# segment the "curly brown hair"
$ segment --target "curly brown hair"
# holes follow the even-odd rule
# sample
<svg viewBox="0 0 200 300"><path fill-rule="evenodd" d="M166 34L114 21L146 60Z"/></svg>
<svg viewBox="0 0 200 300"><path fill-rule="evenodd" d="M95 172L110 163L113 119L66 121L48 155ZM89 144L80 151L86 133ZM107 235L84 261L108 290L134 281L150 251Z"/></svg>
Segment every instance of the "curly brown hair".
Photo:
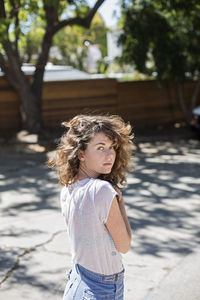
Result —
<svg viewBox="0 0 200 300"><path fill-rule="evenodd" d="M107 181L116 186L120 185L125 186L126 182L126 178L125 176L127 172L131 171L130 164L132 149L132 139L134 135L131 133L132 129L129 123L126 124L120 116L116 115L76 115L71 121L61 123L68 129L66 133L64 133L60 140L55 157L48 159L48 166L54 168L55 166L58 170L60 184L66 186L75 182L75 178L78 172L79 166L78 151L81 150L86 151L87 145L95 135L97 133L103 132L113 143L116 154L115 162L110 173L108 174L100 174L99 178Z"/></svg>

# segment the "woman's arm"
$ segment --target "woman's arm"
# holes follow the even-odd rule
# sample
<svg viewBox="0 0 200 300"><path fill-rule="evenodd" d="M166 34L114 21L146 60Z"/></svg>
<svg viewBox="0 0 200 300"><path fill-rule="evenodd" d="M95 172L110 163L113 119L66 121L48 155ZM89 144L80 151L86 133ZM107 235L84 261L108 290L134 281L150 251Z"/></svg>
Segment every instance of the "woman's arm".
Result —
<svg viewBox="0 0 200 300"><path fill-rule="evenodd" d="M120 196L118 197L117 198L119 206L123 219L124 220L128 235L129 235L130 239L132 238L132 232L130 224L128 220L128 218L126 212L124 202L124 198L123 200L122 194L120 198Z"/></svg>
<svg viewBox="0 0 200 300"><path fill-rule="evenodd" d="M111 235L115 244L117 250L122 253L127 253L131 246L131 238L132 234L130 225L127 217L123 198L120 191L117 190L119 196L114 198L112 203L108 217L106 224L105 224Z"/></svg>

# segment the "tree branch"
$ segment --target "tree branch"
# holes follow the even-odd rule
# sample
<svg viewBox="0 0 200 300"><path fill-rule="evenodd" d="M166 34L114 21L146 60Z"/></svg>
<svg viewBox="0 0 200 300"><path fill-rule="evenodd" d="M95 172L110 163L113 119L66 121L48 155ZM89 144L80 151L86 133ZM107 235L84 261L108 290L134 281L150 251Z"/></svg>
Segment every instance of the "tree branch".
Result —
<svg viewBox="0 0 200 300"><path fill-rule="evenodd" d="M98 0L95 4L94 6L90 11L87 17L86 18L88 22L88 29L89 27L91 22L94 16L99 8L103 3L105 0Z"/></svg>
<svg viewBox="0 0 200 300"><path fill-rule="evenodd" d="M12 6L12 10L10 14L10 17L15 19L15 23L14 21L15 27L15 40L13 44L14 44L16 55L19 56L18 48L19 32L18 34L17 29L19 25L19 19L18 14L19 16L20 5L16 6L14 0L10 0Z"/></svg>
<svg viewBox="0 0 200 300"><path fill-rule="evenodd" d="M11 71L13 70L10 70L8 65L7 64L5 59L1 53L0 54L0 66L3 72L5 77L6 77L8 81L11 85L12 86L16 89L20 88L19 87L18 82L17 84L16 78L13 72Z"/></svg>
<svg viewBox="0 0 200 300"><path fill-rule="evenodd" d="M31 87L33 92L40 101L41 97L43 81L43 77L45 69L46 64L48 60L49 52L51 46L54 33L53 27L54 28L58 23L58 13L57 9L59 9L54 5L48 5L44 0L44 8L46 16L47 23L46 26L46 31L43 37L42 43L41 46L41 50L38 56L38 57Z"/></svg>
<svg viewBox="0 0 200 300"><path fill-rule="evenodd" d="M43 78L46 64L48 60L49 52L50 48L52 44L52 40L53 36L52 28L47 28L47 30L43 38L42 44L41 47L41 51L38 57L32 83L32 87L31 87L34 94L37 98L40 103L41 100L42 89L43 83Z"/></svg>
<svg viewBox="0 0 200 300"><path fill-rule="evenodd" d="M0 52L0 66L3 72L6 73L7 69L6 62L4 57Z"/></svg>
<svg viewBox="0 0 200 300"><path fill-rule="evenodd" d="M6 18L6 14L4 1L2 0L0 2L0 18Z"/></svg>
<svg viewBox="0 0 200 300"><path fill-rule="evenodd" d="M78 25L87 28L89 28L92 20L95 14L101 5L102 5L105 0L97 0L94 6L90 11L87 16L83 18L79 17L71 18L58 22L59 23L55 26L54 27L54 33L55 33L61 29L66 26Z"/></svg>
<svg viewBox="0 0 200 300"><path fill-rule="evenodd" d="M53 26L53 25L58 23L58 15L57 8L53 7L55 6L50 6L44 5L44 7L46 15L47 23L49 26Z"/></svg>
<svg viewBox="0 0 200 300"><path fill-rule="evenodd" d="M17 66L17 70L18 72L18 67L21 68L19 54L18 55L18 50L16 47L16 41L14 44L15 48L15 52L13 49L12 42L10 42L8 32L9 28L7 27L6 26L5 36L3 36L3 40L1 42L5 52L8 59L8 64L9 64L13 67L13 71ZM6 13L5 8L4 1L0 1L0 19L6 19ZM18 16L18 11L17 14ZM14 6L14 3L13 4Z"/></svg>
<svg viewBox="0 0 200 300"><path fill-rule="evenodd" d="M42 81L45 69L45 66L48 60L49 51L52 43L52 39L54 34L62 28L68 25L79 25L84 27L89 28L91 22L96 12L101 5L105 0L98 0L94 6L90 11L86 17L84 18L77 17L68 19L60 22L58 22L57 12L53 6L45 6L45 10L47 18L47 25L46 32L43 38L40 55L39 56L37 62L32 84L32 89L39 100L41 98L42 86L43 82Z"/></svg>

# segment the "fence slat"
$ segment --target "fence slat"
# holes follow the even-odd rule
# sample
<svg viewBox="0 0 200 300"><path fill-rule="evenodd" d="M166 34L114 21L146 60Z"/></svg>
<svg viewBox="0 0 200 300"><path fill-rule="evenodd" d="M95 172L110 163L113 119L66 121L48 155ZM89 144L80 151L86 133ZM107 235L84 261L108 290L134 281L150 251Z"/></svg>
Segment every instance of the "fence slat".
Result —
<svg viewBox="0 0 200 300"><path fill-rule="evenodd" d="M135 126L146 126L163 125L167 123L173 123L183 120L183 115L179 107L176 97L176 92L172 84L167 80L162 88L157 86L156 81L118 82L114 79L107 79L76 80L72 81L65 81L45 82L43 90L42 114L44 126L48 128L58 127L62 121L67 120L79 113L104 113L119 114L127 121L132 121ZM9 128L18 129L21 123L20 116L20 104L19 97L15 91L10 86L4 77L0 77L0 127L4 129ZM184 85L184 94L187 105L189 103L194 87L194 83L188 83ZM200 104L200 95L197 102Z"/></svg>

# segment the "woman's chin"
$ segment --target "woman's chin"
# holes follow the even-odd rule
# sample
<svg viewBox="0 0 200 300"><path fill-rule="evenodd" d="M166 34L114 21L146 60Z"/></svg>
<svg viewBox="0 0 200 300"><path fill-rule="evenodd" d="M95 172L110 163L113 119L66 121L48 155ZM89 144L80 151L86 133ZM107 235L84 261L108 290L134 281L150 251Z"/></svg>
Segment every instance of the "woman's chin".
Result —
<svg viewBox="0 0 200 300"><path fill-rule="evenodd" d="M104 174L104 175L112 173L111 172L111 170L105 170L100 174Z"/></svg>

